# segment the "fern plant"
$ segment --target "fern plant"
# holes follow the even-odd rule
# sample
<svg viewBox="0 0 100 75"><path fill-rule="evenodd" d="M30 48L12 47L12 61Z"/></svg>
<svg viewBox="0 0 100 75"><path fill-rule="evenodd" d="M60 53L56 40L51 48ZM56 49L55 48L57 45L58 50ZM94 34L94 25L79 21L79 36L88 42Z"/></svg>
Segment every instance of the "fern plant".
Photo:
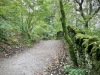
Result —
<svg viewBox="0 0 100 75"><path fill-rule="evenodd" d="M68 75L86 75L86 70L85 69L77 68L75 69L70 66L72 65L66 65L65 67L64 65L65 73L68 73Z"/></svg>

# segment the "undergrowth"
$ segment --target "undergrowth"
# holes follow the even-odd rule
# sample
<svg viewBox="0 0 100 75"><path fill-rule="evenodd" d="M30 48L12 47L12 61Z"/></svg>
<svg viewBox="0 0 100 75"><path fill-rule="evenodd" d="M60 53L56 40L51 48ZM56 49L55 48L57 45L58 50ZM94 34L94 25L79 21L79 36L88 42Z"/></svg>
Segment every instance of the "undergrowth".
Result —
<svg viewBox="0 0 100 75"><path fill-rule="evenodd" d="M87 75L86 72L86 70L84 69L78 68L74 68L70 65L65 65L67 66L64 66L65 73L69 75Z"/></svg>

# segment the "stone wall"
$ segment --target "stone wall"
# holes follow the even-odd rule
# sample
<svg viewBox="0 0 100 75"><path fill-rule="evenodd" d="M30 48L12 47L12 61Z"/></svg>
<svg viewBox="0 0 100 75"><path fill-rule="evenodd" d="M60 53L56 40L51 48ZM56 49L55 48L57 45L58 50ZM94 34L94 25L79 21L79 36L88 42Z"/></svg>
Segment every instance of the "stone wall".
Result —
<svg viewBox="0 0 100 75"><path fill-rule="evenodd" d="M75 48L75 55L77 56L78 66L81 68L83 68L87 70L88 75L100 75L100 39L99 41L98 37L94 36L90 36L85 34L85 32L78 28L74 26L69 26L67 27L69 35L71 38L74 44Z"/></svg>

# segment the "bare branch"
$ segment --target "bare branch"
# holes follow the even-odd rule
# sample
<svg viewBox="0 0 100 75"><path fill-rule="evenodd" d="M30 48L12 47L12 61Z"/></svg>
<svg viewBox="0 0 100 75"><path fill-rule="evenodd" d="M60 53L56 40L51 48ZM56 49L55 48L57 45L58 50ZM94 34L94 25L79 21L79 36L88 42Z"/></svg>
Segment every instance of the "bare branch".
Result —
<svg viewBox="0 0 100 75"><path fill-rule="evenodd" d="M99 6L98 9L92 14L91 15L91 16L89 19L88 17L89 21L91 19L99 12L100 8Z"/></svg>
<svg viewBox="0 0 100 75"><path fill-rule="evenodd" d="M85 14L84 14L82 5L80 3L79 7L80 6L79 8L81 15L85 21Z"/></svg>
<svg viewBox="0 0 100 75"><path fill-rule="evenodd" d="M92 0L90 0L89 5L89 15L91 15L92 11Z"/></svg>
<svg viewBox="0 0 100 75"><path fill-rule="evenodd" d="M81 2L80 2L77 0L75 0L77 3L82 5L84 1L85 0L81 0Z"/></svg>
<svg viewBox="0 0 100 75"><path fill-rule="evenodd" d="M100 5L96 11L95 9L95 13L94 11L93 16L97 14L99 12L100 8Z"/></svg>
<svg viewBox="0 0 100 75"><path fill-rule="evenodd" d="M84 1L85 0L81 0L81 4L78 0L74 0L78 3L79 7L79 11L81 14L81 15L85 21L85 14L84 14L82 5Z"/></svg>
<svg viewBox="0 0 100 75"><path fill-rule="evenodd" d="M84 0L81 0L81 4L83 4Z"/></svg>

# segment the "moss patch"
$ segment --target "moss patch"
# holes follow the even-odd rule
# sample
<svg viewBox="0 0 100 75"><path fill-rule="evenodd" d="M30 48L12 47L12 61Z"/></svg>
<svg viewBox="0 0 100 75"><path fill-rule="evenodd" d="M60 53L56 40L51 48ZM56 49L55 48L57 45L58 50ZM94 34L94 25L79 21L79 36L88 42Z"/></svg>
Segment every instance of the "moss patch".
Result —
<svg viewBox="0 0 100 75"><path fill-rule="evenodd" d="M75 44L75 48L78 52L79 56L76 57L84 60L85 59L82 59L87 57L83 54L87 53L89 57L89 59L85 60L85 62L82 63L88 62L87 61L89 60L93 62L94 63L90 65L93 67L92 70L94 73L95 74L100 74L100 41L97 36L90 36L85 34L85 32L78 28L74 26L70 26L66 27L68 28L69 35ZM87 67L86 65L85 67ZM82 55L82 58L81 57Z"/></svg>

